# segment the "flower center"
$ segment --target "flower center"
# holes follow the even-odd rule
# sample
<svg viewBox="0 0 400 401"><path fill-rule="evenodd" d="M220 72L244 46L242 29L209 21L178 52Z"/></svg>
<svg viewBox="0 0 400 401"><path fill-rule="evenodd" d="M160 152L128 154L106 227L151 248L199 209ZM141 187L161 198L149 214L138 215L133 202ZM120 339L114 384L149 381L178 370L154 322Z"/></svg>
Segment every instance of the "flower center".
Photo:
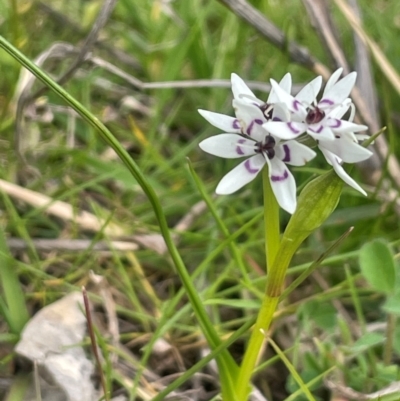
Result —
<svg viewBox="0 0 400 401"><path fill-rule="evenodd" d="M314 107L309 109L305 120L307 124L312 124L319 123L325 116L325 112L317 107Z"/></svg>
<svg viewBox="0 0 400 401"><path fill-rule="evenodd" d="M262 142L257 142L255 146L256 146L255 152L257 153L261 153L265 155L270 159L272 159L275 155L275 150L274 148L276 143L275 139L272 136L268 135L270 136L266 136Z"/></svg>
<svg viewBox="0 0 400 401"><path fill-rule="evenodd" d="M263 104L258 106L263 113L266 119L269 120L272 118L273 109L273 105L266 103Z"/></svg>

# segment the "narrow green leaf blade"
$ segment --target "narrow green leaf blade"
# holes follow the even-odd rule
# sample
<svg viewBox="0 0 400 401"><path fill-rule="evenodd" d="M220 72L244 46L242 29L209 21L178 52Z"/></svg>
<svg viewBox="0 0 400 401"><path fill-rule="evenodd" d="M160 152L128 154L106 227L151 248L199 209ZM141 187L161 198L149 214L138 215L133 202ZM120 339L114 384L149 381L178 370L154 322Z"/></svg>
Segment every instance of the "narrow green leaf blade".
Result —
<svg viewBox="0 0 400 401"><path fill-rule="evenodd" d="M19 335L24 326L29 319L29 314L25 302L25 298L15 268L12 257L7 246L5 236L1 227L0 228L0 276L1 284L3 289L5 302L8 308L3 310L6 314L5 317L12 333Z"/></svg>

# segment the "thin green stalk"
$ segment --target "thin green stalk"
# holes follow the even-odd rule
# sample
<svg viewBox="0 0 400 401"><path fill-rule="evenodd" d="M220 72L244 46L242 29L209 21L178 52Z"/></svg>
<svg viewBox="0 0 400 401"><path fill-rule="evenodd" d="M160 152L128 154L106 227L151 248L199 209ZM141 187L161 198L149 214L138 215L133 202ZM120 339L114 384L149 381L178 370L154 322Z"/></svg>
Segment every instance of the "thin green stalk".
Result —
<svg viewBox="0 0 400 401"><path fill-rule="evenodd" d="M275 277L273 270L274 263L280 244L279 215L279 206L273 193L271 186L267 168L263 169L264 211L265 237L266 264L268 273L267 278L267 291L265 295L254 327L241 365L236 388L239 400L244 401L247 399L250 388L250 381L265 340L265 334L269 328L279 301L280 294L274 294L271 296L268 292L270 277Z"/></svg>
<svg viewBox="0 0 400 401"><path fill-rule="evenodd" d="M155 192L139 168L127 152L113 135L98 118L91 114L86 108L26 57L7 41L4 37L0 36L0 48L2 48L41 81L56 93L81 116L84 121L88 122L115 151L141 187L151 203L164 239L170 255L173 261L197 318L200 326L211 348L214 349L222 343L216 331L208 317L201 300L191 281L191 278L172 239L166 219L162 209L160 201ZM226 400L235 400L235 395L233 391L233 385L235 373L237 366L231 355L227 350L223 350L217 359L220 371L223 396Z"/></svg>

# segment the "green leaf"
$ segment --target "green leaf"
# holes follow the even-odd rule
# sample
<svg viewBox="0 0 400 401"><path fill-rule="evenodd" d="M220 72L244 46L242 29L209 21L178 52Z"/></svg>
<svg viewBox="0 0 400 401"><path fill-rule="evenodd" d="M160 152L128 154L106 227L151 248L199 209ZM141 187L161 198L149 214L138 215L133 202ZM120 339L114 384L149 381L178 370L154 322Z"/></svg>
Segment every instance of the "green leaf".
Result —
<svg viewBox="0 0 400 401"><path fill-rule="evenodd" d="M375 240L364 245L361 249L359 258L360 268L363 275L368 282L375 290L389 294L390 294L394 291L396 279L395 264L392 253L387 243L382 240Z"/></svg>
<svg viewBox="0 0 400 401"><path fill-rule="evenodd" d="M315 300L310 300L304 304L299 309L299 313L303 319L311 320L319 327L327 331L333 329L337 327L337 311L333 306L328 303Z"/></svg>
<svg viewBox="0 0 400 401"><path fill-rule="evenodd" d="M321 225L332 213L335 209L340 198L343 184L342 180L338 177L334 171L330 171L313 180L304 188L299 197L296 211L292 216L286 229L284 235L289 238L297 244L299 244Z"/></svg>
<svg viewBox="0 0 400 401"><path fill-rule="evenodd" d="M1 302L2 306L1 309L12 333L19 335L29 318L29 314L25 302L25 297L15 268L15 264L8 248L3 230L0 227L0 280L4 295L4 301Z"/></svg>
<svg viewBox="0 0 400 401"><path fill-rule="evenodd" d="M371 347L384 343L385 339L385 335L381 333L370 332L365 334L358 339L349 349L354 353L359 353L371 348Z"/></svg>
<svg viewBox="0 0 400 401"><path fill-rule="evenodd" d="M287 268L294 254L297 250L302 242L328 218L337 206L342 189L343 183L333 170L318 177L306 185L299 197L296 211L292 216L283 235L281 243L271 269L269 271L269 279L266 291L269 294L280 294L280 289L282 285Z"/></svg>
<svg viewBox="0 0 400 401"><path fill-rule="evenodd" d="M385 303L384 302L383 308L387 313L391 313L393 314L400 315L400 293L396 293L398 294L388 296Z"/></svg>

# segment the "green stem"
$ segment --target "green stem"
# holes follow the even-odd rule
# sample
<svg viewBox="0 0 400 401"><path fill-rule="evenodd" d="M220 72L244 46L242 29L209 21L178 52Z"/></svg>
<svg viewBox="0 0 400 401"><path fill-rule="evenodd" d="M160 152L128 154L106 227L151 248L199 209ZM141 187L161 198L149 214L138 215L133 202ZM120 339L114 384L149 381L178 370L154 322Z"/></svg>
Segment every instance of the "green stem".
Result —
<svg viewBox="0 0 400 401"><path fill-rule="evenodd" d="M237 396L240 401L246 401L250 388L250 381L265 340L265 335L269 328L273 318L274 313L278 304L280 294L276 294L270 295L268 289L270 286L270 278L274 283L276 275L273 270L274 263L280 244L279 215L279 206L274 195L271 187L267 168L264 168L263 174L264 212L266 264L268 274L266 292L254 327L240 368L238 380L236 387Z"/></svg>

